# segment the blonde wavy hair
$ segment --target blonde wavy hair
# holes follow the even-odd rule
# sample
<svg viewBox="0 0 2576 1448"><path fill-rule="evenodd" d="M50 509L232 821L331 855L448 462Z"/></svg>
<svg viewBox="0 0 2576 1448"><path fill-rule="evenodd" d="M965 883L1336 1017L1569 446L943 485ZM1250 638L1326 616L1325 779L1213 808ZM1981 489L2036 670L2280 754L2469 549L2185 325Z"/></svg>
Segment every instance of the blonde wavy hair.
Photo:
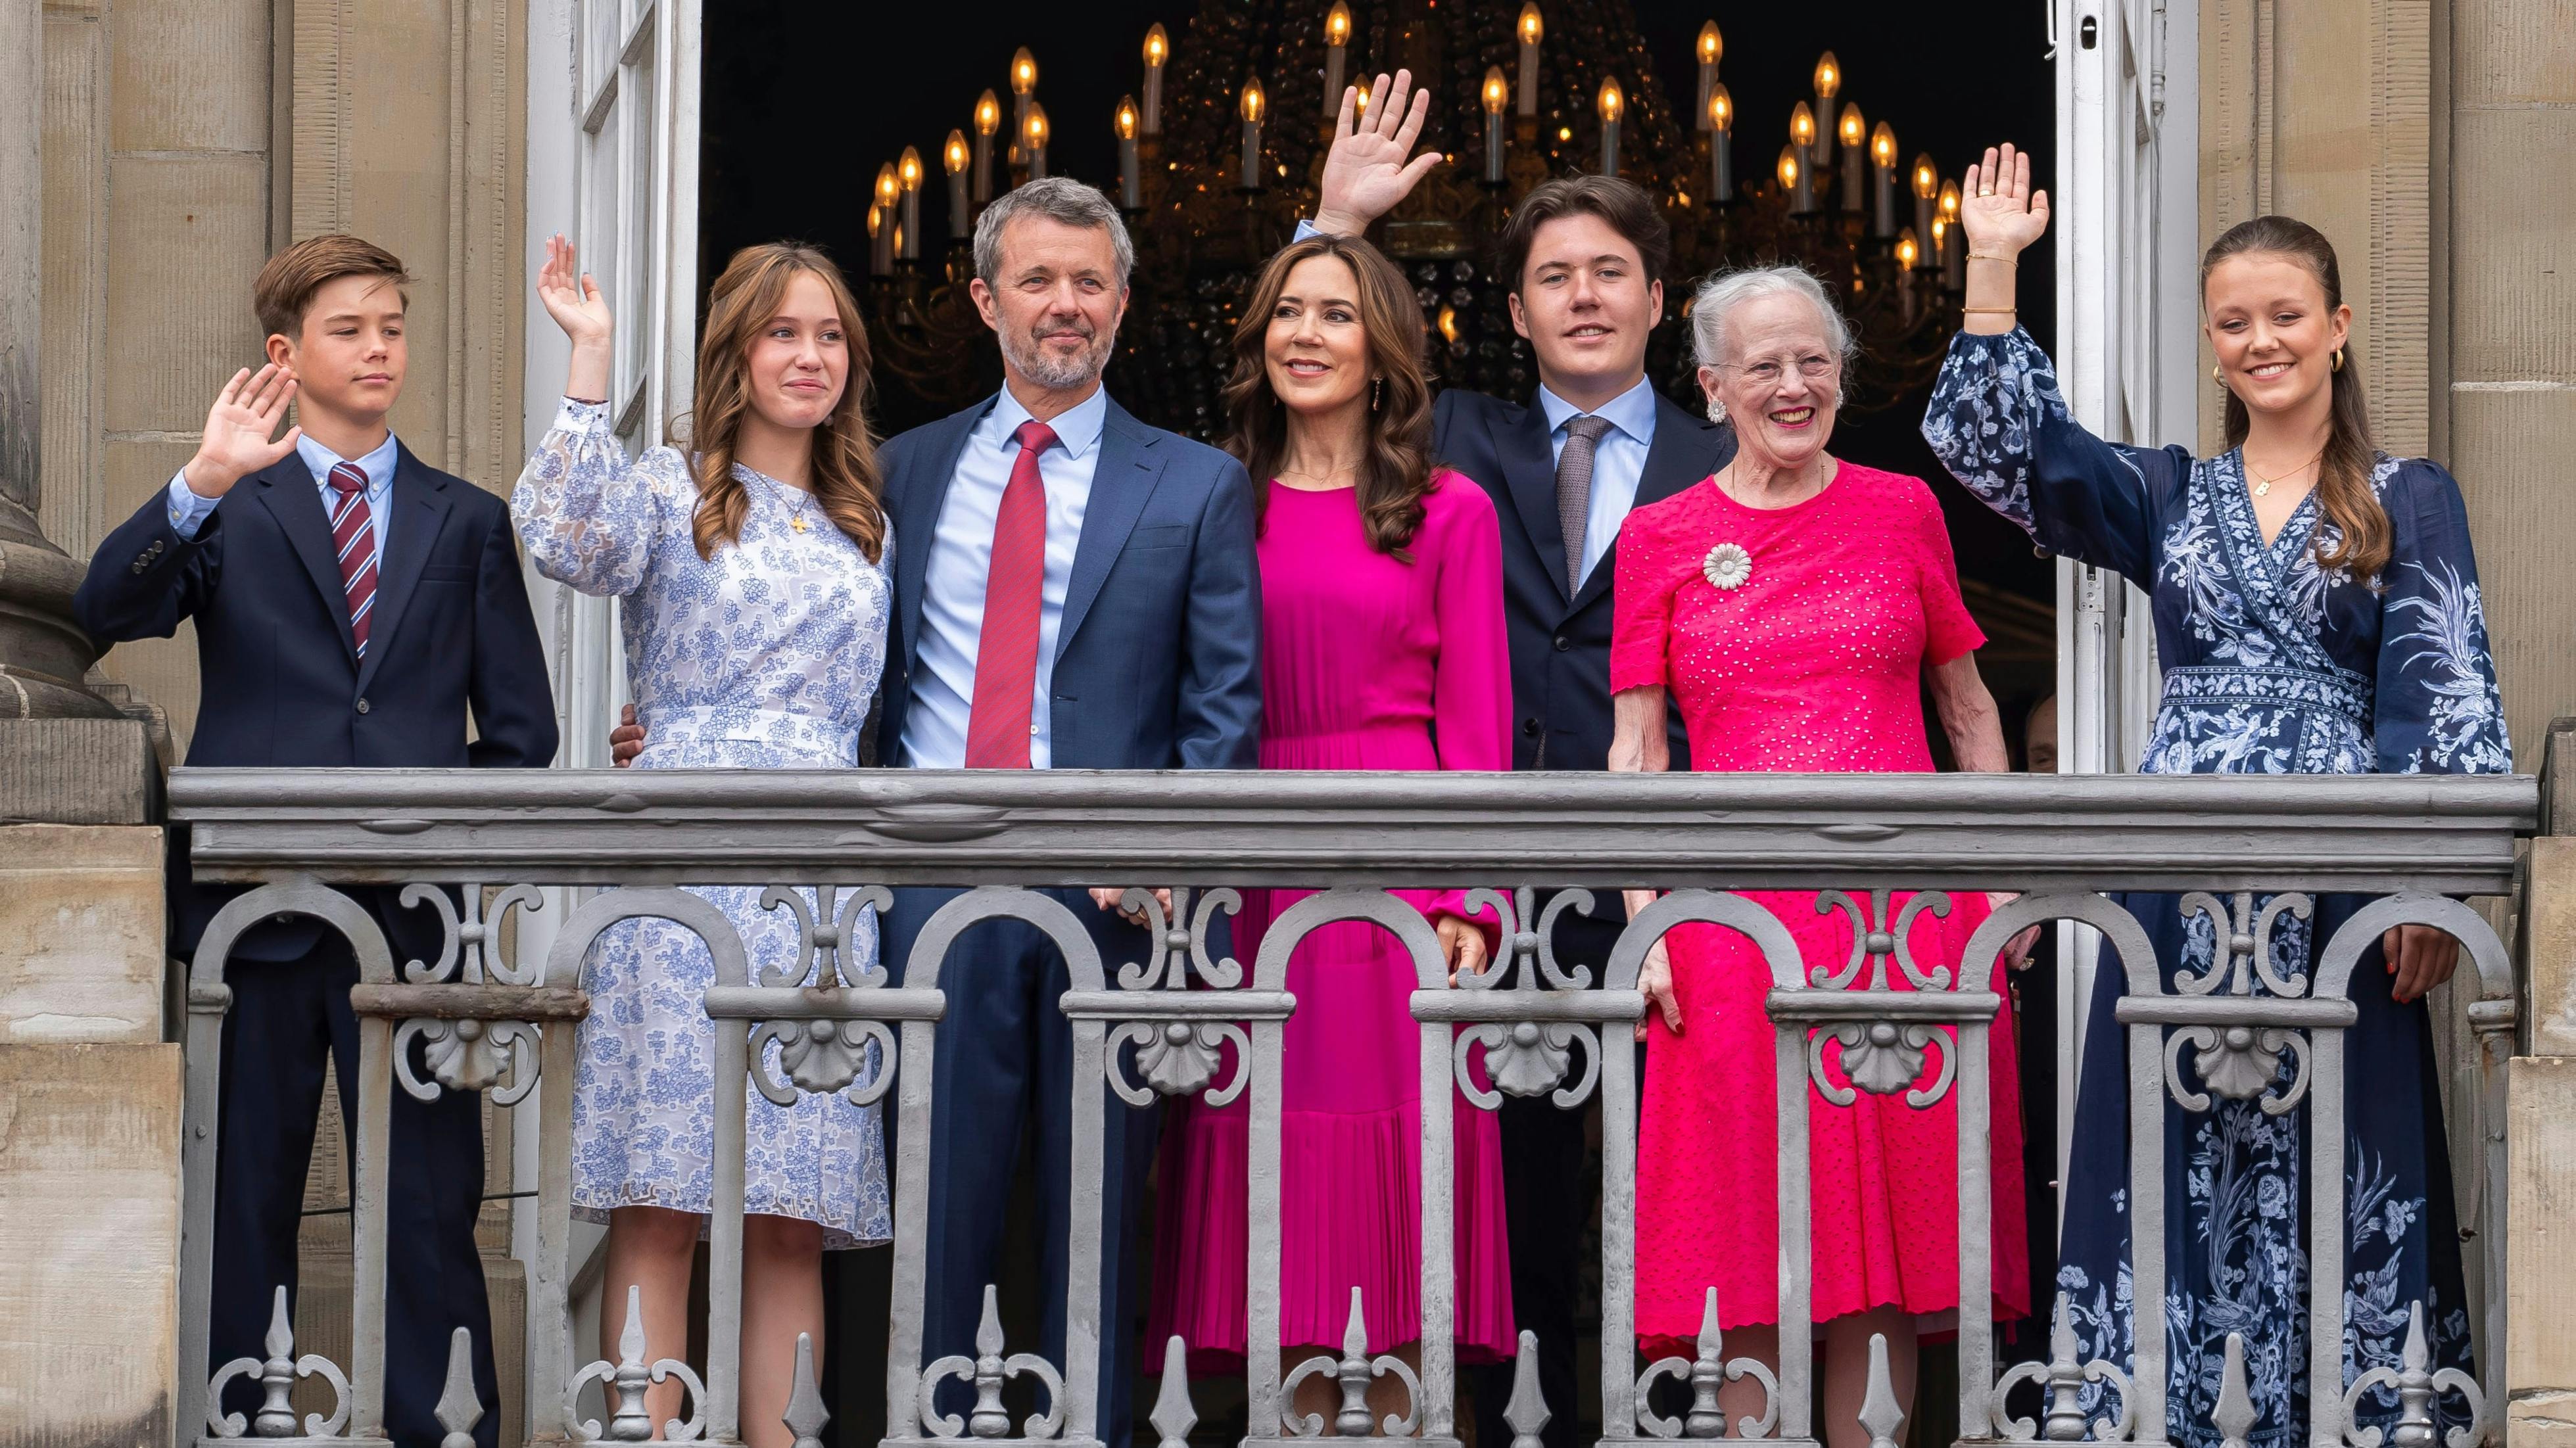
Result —
<svg viewBox="0 0 2576 1448"><path fill-rule="evenodd" d="M870 351L858 304L838 267L818 250L802 244L779 242L749 246L736 253L712 287L696 365L695 404L684 425L675 419L670 441L686 455L693 450L699 501L693 520L694 545L702 558L711 559L718 545L737 543L750 506L747 491L731 472L742 418L750 406L748 361L752 344L782 306L787 289L799 273L814 275L829 290L846 336L850 365L841 397L815 432L810 489L827 518L873 562L881 562L886 529L875 440L864 406L870 382Z"/></svg>

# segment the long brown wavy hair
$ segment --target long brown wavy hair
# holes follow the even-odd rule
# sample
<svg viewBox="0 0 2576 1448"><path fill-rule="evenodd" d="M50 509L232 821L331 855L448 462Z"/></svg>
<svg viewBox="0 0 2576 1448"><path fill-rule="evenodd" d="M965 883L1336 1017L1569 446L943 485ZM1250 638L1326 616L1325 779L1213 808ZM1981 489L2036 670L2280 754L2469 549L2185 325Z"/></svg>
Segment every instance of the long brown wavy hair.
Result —
<svg viewBox="0 0 2576 1448"><path fill-rule="evenodd" d="M2316 491L2322 513L2341 535L2331 550L2319 546L2317 559L2325 568L2348 570L2356 579L2375 579L2391 555L2391 526L2370 479L2378 456L2371 434L2357 359L2347 344L2340 369L2331 373L2330 433L2320 463ZM2316 228L2287 216L2265 215L2236 225L2220 236L2205 253L2200 274L2205 298L2209 276L2222 261L2244 254L2267 254L2285 257L2308 269L2321 285L2328 314L2343 304L2338 261L2332 245ZM2231 449L2241 446L2250 431L2250 409L2231 388L2224 403L2225 439Z"/></svg>
<svg viewBox="0 0 2576 1448"><path fill-rule="evenodd" d="M870 350L858 305L838 267L818 250L798 243L780 242L748 246L737 252L713 285L696 364L694 407L684 426L675 419L670 441L685 454L694 449L699 502L693 518L693 539L700 557L710 560L718 545L737 543L749 509L747 490L731 473L742 419L750 406L748 360L753 343L782 306L787 289L800 272L817 277L830 292L846 338L850 364L840 399L814 433L810 487L825 516L873 562L881 562L886 528L874 439L864 407L870 383Z"/></svg>
<svg viewBox="0 0 2576 1448"><path fill-rule="evenodd" d="M1268 487L1287 445L1288 412L1268 383L1265 336L1290 274L1301 261L1318 256L1338 257L1351 271L1372 372L1383 377L1382 391L1374 388L1368 446L1359 466L1356 493L1371 548L1402 561L1423 520L1434 467L1431 389L1423 359L1424 319L1412 287L1394 264L1364 239L1318 234L1277 253L1260 276L1234 336L1234 369L1224 391L1231 429L1223 447L1244 464L1254 483L1255 520L1265 519Z"/></svg>

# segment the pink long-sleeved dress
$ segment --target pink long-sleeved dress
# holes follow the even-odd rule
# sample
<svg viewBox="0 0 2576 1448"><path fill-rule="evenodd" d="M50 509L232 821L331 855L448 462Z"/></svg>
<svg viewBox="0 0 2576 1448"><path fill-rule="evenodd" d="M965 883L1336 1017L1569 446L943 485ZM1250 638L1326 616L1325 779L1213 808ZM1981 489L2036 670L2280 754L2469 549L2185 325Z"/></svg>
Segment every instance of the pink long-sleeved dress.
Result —
<svg viewBox="0 0 2576 1448"><path fill-rule="evenodd" d="M1611 687L1667 686L1687 725L1692 769L1723 771L1929 772L1922 689L1924 666L1951 662L1985 641L1964 605L1939 504L1923 481L1844 462L1820 495L1783 509L1750 509L1708 480L1631 514L1618 542ZM1650 1011L1638 1166L1636 1332L1651 1343L1686 1342L1699 1330L1707 1288L1717 1287L1723 1327L1777 1321L1778 1250L1775 1037L1763 1003L1772 980L1757 948L1733 930L1683 925L1669 939L1683 1030L1675 1035ZM1989 1089L1995 1316L2027 1313L2027 1239L2023 1228L2018 1073L2008 1004L1989 1033L1989 1082L1960 1081L1926 1110L1868 1092L1837 1108L1809 1086L1812 1316L1818 1321L1890 1305L1934 1322L1959 1306L1957 1092ZM1818 913L1812 892L1746 892L1789 928L1807 970L1841 971L1855 943L1848 915ZM1961 948L1990 911L1982 894L1954 891L1948 918L1917 914L1906 941L1919 968L1959 967ZM2003 993L2002 965L1991 957L1972 966L1987 987ZM1892 962L1885 971L1894 990L1912 988ZM1898 891L1886 907L1892 921L1912 896ZM1839 1046L1824 1055L1841 1085ZM1939 1068L1928 1054L1921 1085Z"/></svg>
<svg viewBox="0 0 2576 1448"><path fill-rule="evenodd" d="M1259 553L1264 608L1262 769L1508 770L1510 689L1496 514L1486 494L1461 474L1439 472L1426 498L1426 514L1402 561L1370 548L1354 491L1306 492L1271 481ZM1362 1288L1370 1353L1419 1338L1420 1186L1419 1029L1408 1009L1416 968L1389 934L1364 923L1322 926L1291 955L1287 983L1298 1004L1285 1029L1281 1207L1283 1344L1340 1344L1354 1287ZM1183 1101L1164 1131L1148 1343L1182 1335L1197 1367L1214 1372L1241 1358L1246 1346L1247 1100L1221 1108ZM1500 1152L1494 1115L1454 1100L1456 1340L1466 1362L1508 1355L1514 1343ZM1237 957L1250 966L1269 923L1310 891L1247 890L1236 933ZM1457 893L1405 892L1427 914L1458 913ZM1233 1079L1232 1051L1217 1080Z"/></svg>

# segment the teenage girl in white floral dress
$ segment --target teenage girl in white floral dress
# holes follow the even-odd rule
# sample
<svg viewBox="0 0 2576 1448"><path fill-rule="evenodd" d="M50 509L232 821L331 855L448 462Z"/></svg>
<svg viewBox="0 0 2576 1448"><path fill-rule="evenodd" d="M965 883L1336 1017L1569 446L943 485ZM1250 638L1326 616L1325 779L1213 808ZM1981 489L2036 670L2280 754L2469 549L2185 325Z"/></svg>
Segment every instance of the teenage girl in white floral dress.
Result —
<svg viewBox="0 0 2576 1448"><path fill-rule="evenodd" d="M880 506L872 438L861 411L869 357L855 302L834 264L809 248L765 244L740 251L714 285L697 367L689 452L658 446L630 464L613 433L608 390L613 325L597 287L557 237L537 281L541 300L574 343L565 403L516 485L512 504L518 532L540 572L585 593L620 597L629 676L651 740L635 768L850 768L886 656L892 539ZM615 1361L629 1284L641 1287L648 1360L687 1356L685 1315L693 1249L711 1206L714 1030L701 1005L713 962L696 935L671 922L643 919L605 931L584 966L592 1011L581 1027L573 1129L575 1209L610 1226L601 1323L603 1351ZM823 1342L820 1251L889 1239L886 1170L878 1111L832 1094L802 1094L793 1108L774 1106L744 1081L748 1104L741 1422L753 1448L781 1448L796 1335ZM698 888L741 933L753 975L791 963L800 935L791 911L761 909L757 887ZM877 965L875 919L863 911L840 958L845 983ZM654 1389L653 1421L672 1419L680 1409L675 1381Z"/></svg>
<svg viewBox="0 0 2576 1448"><path fill-rule="evenodd" d="M2201 267L2205 323L2226 398L2227 451L2212 457L2103 442L2073 420L2046 354L2013 322L2014 258L2046 228L2046 195L2030 190L2028 162L2006 146L1969 171L1961 221L1968 243L1967 318L1934 391L1923 434L1956 478L2050 552L2121 573L2151 597L2163 689L2141 771L2163 773L2488 773L2512 767L2461 491L2441 465L2372 449L2333 249L2316 229L2283 216L2256 217L2216 239ZM2077 1112L2058 1280L2070 1299L2082 1357L2129 1361L2138 1330L2169 1334L2168 1431L2176 1443L2212 1448L2226 1337L2240 1334L2257 1421L2245 1438L2259 1448L2300 1438L2310 1392L2339 1395L2344 1383L2307 1383L2307 1111L2215 1096L2208 1111L2165 1106L2166 1300L2135 1304L2130 1269L2126 1067L2115 1010L2124 977L2107 963L2097 977ZM2470 1337L2426 993L2453 972L2456 943L2428 926L2400 926L2364 953L2346 985L2358 1017L2347 1033L2345 1377L2399 1362L2411 1304L2422 1301L2435 1367L2468 1367ZM2220 967L2214 921L2171 895L2129 895L2124 902L2155 944L2167 989ZM2283 913L2272 932L2273 979L2300 977L2364 897L2320 897L2311 920ZM2358 1403L2360 1424L2387 1430L2399 1410L2394 1393L2374 1389ZM2458 1399L2445 1396L2434 1411L2458 1428ZM2297 1064L2283 1053L2282 1088Z"/></svg>

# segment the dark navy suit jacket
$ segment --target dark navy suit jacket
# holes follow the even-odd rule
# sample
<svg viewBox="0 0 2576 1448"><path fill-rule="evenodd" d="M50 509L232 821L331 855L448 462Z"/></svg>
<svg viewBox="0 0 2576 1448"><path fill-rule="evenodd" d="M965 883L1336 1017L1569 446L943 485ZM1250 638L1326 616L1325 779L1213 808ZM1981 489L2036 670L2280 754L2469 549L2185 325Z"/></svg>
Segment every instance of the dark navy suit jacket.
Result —
<svg viewBox="0 0 2576 1448"><path fill-rule="evenodd" d="M1568 589L1566 550L1557 507L1554 457L1544 411L1471 392L1449 389L1435 399L1435 451L1444 464L1472 478L1492 496L1502 527L1504 588L1513 685L1515 769L1604 770L1613 730L1609 674L1615 553L1603 555L1577 595ZM1733 456L1733 434L1657 395L1656 431L1633 502L1639 507L1660 501L1715 473ZM1677 709L1669 712L1672 770L1688 769L1687 745Z"/></svg>
<svg viewBox="0 0 2576 1448"><path fill-rule="evenodd" d="M1060 769L1256 768L1258 760L1261 614L1251 487L1241 463L1213 448L1143 424L1110 400L1059 632L1049 702L1052 767ZM896 534L897 638L890 647L877 759L899 763L931 544L957 463L973 425L994 405L988 402L892 438L880 451L885 504Z"/></svg>
<svg viewBox="0 0 2576 1448"><path fill-rule="evenodd" d="M201 767L545 767L556 753L557 729L543 653L524 586L505 502L398 449L366 659L357 658L329 522L312 475L297 453L233 486L189 541L171 527L163 488L101 542L75 599L80 623L103 643L171 636L183 620L195 621L202 695L186 763ZM295 959L310 949L322 926L301 917L289 924L263 926L244 938L235 953L254 959ZM206 922L239 887L187 887L173 898L181 952L191 954ZM434 953L438 926L428 910L408 910L385 922L399 948L423 931Z"/></svg>

